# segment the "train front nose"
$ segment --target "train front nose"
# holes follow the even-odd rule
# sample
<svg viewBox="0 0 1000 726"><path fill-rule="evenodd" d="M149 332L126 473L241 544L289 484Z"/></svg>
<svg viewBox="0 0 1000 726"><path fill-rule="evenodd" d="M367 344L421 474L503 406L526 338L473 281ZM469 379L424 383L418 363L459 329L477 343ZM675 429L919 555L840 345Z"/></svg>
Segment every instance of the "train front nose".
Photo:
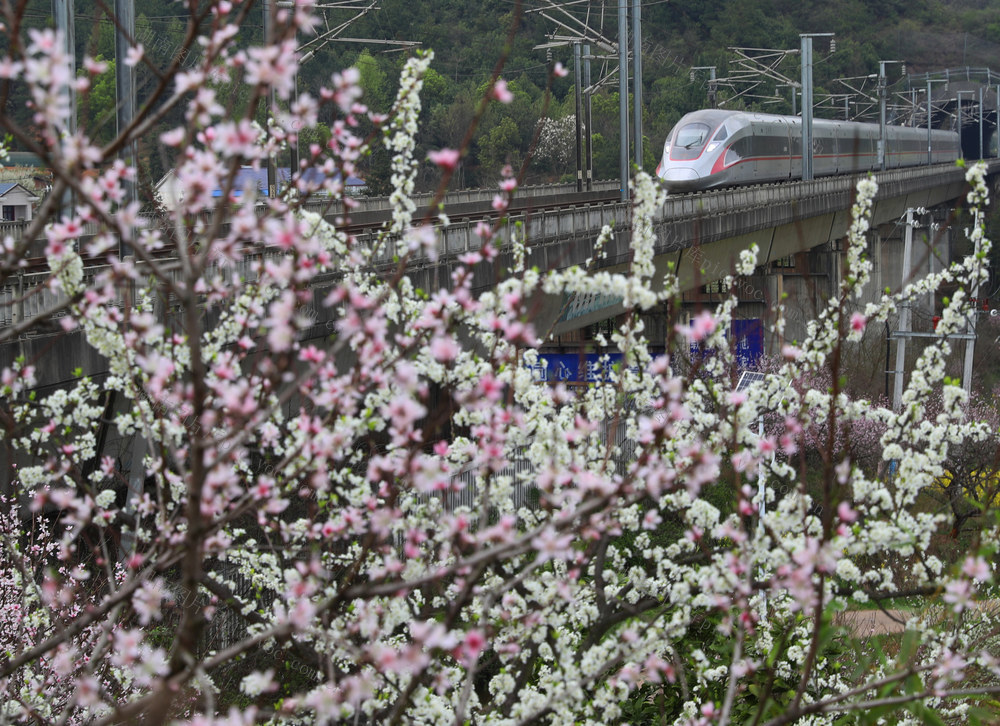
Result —
<svg viewBox="0 0 1000 726"><path fill-rule="evenodd" d="M669 192L681 192L698 190L704 182L703 176L695 169L691 167L673 163L661 165L657 171L659 177Z"/></svg>
<svg viewBox="0 0 1000 726"><path fill-rule="evenodd" d="M699 180L701 176L695 169L675 166L672 165L665 168L661 168L659 178L666 182L691 182Z"/></svg>

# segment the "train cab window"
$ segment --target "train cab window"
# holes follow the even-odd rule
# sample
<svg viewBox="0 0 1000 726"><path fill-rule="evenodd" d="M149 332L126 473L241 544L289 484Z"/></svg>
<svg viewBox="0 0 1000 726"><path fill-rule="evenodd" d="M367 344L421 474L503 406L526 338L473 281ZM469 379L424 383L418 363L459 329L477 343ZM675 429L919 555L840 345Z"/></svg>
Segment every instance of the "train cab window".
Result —
<svg viewBox="0 0 1000 726"><path fill-rule="evenodd" d="M699 157L712 129L704 123L697 122L688 124L678 130L672 150L671 158L678 160L691 160Z"/></svg>

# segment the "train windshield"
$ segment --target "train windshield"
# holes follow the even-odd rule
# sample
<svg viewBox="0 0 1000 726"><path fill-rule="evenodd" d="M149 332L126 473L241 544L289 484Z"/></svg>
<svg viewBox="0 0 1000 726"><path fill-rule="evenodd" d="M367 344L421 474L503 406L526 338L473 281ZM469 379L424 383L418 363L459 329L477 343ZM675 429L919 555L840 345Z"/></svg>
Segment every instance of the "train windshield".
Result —
<svg viewBox="0 0 1000 726"><path fill-rule="evenodd" d="M689 160L698 158L712 130L707 124L697 122L687 124L678 130L673 146L671 157L676 160Z"/></svg>

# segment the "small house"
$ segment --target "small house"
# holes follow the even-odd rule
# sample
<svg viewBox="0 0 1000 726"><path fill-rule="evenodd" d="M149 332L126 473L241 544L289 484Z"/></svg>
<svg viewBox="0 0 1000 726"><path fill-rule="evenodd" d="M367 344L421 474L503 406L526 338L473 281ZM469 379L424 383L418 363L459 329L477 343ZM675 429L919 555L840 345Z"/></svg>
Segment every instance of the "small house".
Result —
<svg viewBox="0 0 1000 726"><path fill-rule="evenodd" d="M40 198L19 183L11 182L2 182L0 186L0 211L2 211L2 221L8 222L31 221L33 212L33 205L39 202Z"/></svg>

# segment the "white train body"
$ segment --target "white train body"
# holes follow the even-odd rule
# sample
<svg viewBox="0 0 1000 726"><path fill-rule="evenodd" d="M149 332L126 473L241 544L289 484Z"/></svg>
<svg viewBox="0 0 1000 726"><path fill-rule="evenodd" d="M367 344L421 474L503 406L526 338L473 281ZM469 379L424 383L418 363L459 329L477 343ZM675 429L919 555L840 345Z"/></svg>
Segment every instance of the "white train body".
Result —
<svg viewBox="0 0 1000 726"><path fill-rule="evenodd" d="M802 171L802 118L749 112L708 109L684 115L667 137L657 174L670 191L691 191L734 185L800 179ZM878 169L879 124L813 119L813 176L863 172ZM927 128L891 126L887 127L886 169L928 164ZM949 131L931 130L931 164L953 161L960 156L959 134Z"/></svg>

